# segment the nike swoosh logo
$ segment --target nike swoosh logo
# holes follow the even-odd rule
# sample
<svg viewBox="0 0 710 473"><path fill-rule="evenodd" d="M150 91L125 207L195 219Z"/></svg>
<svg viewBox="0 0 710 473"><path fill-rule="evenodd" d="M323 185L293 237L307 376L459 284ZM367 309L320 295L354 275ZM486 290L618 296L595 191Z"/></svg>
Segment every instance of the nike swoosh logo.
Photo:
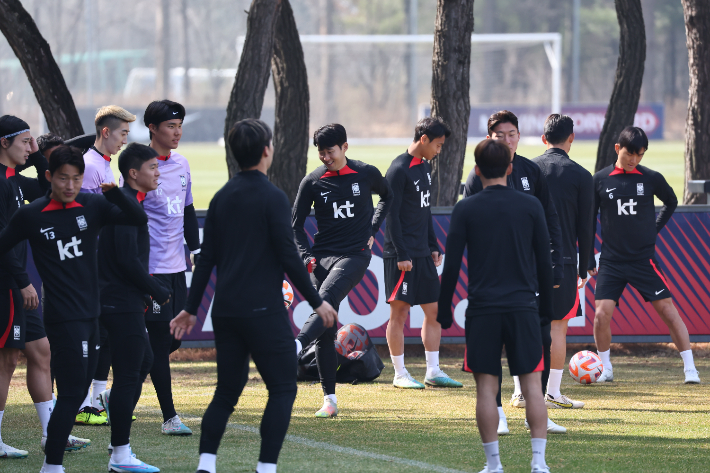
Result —
<svg viewBox="0 0 710 473"><path fill-rule="evenodd" d="M534 293L536 294L534 295L539 296L539 293L537 292Z"/></svg>
<svg viewBox="0 0 710 473"><path fill-rule="evenodd" d="M657 291L656 290L655 294L658 295L666 289L661 289L663 290Z"/></svg>
<svg viewBox="0 0 710 473"><path fill-rule="evenodd" d="M607 187L606 192L610 192L616 189L617 188L608 189Z"/></svg>
<svg viewBox="0 0 710 473"><path fill-rule="evenodd" d="M174 115L178 114L178 112L173 112L173 116Z"/></svg>
<svg viewBox="0 0 710 473"><path fill-rule="evenodd" d="M98 351L99 349L100 351L100 345L96 345L95 349Z"/></svg>
<svg viewBox="0 0 710 473"><path fill-rule="evenodd" d="M417 185L420 180L416 180L418 181L414 181L414 184Z"/></svg>
<svg viewBox="0 0 710 473"><path fill-rule="evenodd" d="M321 192L321 196L323 196L330 193L332 191L327 191L329 192Z"/></svg>
<svg viewBox="0 0 710 473"><path fill-rule="evenodd" d="M41 227L40 232L42 232L43 233L53 229L55 227L50 227L46 229L42 229Z"/></svg>

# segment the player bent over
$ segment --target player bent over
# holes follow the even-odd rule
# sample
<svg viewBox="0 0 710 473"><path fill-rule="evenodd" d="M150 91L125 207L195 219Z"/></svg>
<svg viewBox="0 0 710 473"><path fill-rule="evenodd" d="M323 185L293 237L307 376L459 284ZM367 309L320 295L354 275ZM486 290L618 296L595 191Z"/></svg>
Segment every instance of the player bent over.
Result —
<svg viewBox="0 0 710 473"><path fill-rule="evenodd" d="M383 254L386 292L390 306L390 319L387 328L387 340L395 372L393 383L394 387L424 389L424 385L411 376L404 366L404 339L403 330L410 307L420 305L425 315L421 332L425 352L427 368L425 379L427 385L445 387L463 387L461 383L452 379L439 368L439 348L441 336L441 326L436 320L440 283L436 268L443 260L435 235L430 207L431 181L431 167L429 161L438 155L445 140L451 133L449 128L441 119L428 117L420 120L415 129L415 136L407 151L392 162L385 176L389 183L394 195L387 219Z"/></svg>
<svg viewBox="0 0 710 473"><path fill-rule="evenodd" d="M323 321L325 327L333 326L337 315L333 308L320 297L312 285L296 250L289 218L289 203L285 194L268 181L266 174L273 158L272 132L261 120L248 119L237 122L229 132L228 143L242 171L216 193L210 204L205 223L201 256L197 262L186 307L171 323L171 330L177 339L190 332L196 321L196 313L213 269L216 265L219 276L215 290L212 311L217 357L217 387L213 398L202 419L198 473L216 473L216 454L228 420L248 379L250 354L265 383L269 394L260 429L262 440L259 462L256 469L258 473L275 473L278 458L288 427L297 390L296 377L297 362L289 316L283 304L282 287L284 271Z"/></svg>
<svg viewBox="0 0 710 473"><path fill-rule="evenodd" d="M43 432L40 444L43 449L46 442L47 426L53 409L52 386L50 371L50 348L42 321L38 311L38 296L26 273L27 245L23 241L9 252L6 260L12 264L6 269L0 269L0 365L0 424L3 420L9 385L21 351L27 358L27 387L37 412ZM0 230L6 227L15 211L25 205L25 200L32 201L43 196L49 188L49 183L44 176L47 166L45 156L41 154L26 122L14 116L7 115L0 118ZM25 458L29 452L6 445L0 437L0 458ZM89 440L70 436L67 442L66 450L77 450L90 444ZM38 179L29 178L19 174L20 169L26 168L28 164L33 165L37 172Z"/></svg>
<svg viewBox="0 0 710 473"><path fill-rule="evenodd" d="M468 305L465 325L468 367L473 371L477 390L476 417L487 461L483 473L504 472L499 457L497 430L499 418L496 408L497 379L501 372L500 353L505 346L511 374L519 376L522 391L526 400L526 414L531 430L533 458L531 464L533 473L550 473L545 461L547 412L542 393L540 374L543 368L543 349L540 328L542 319L549 319L552 313L552 270L549 239L544 212L539 200L508 187L506 181L512 170L508 148L504 143L488 139L478 144L474 152L476 163L475 171L484 189L474 196L458 202L453 210L446 248L447 256L443 271L438 320L444 330L452 325L452 298L458 280L464 249L468 247ZM535 291L539 290L539 309Z"/></svg>
<svg viewBox="0 0 710 473"><path fill-rule="evenodd" d="M133 412L140 397L143 383L152 365L153 357L145 325L145 313L148 308L152 310L151 296L156 302L164 304L168 301L170 294L157 278L152 277L148 271L150 241L147 224L142 226L108 225L100 233L98 256L101 311L100 320L107 333L109 343L102 343L102 351L107 349L114 374L112 388L97 394L111 426L110 458L108 469L115 472L130 472L134 471L157 472L157 468L142 462L132 455L129 439ZM157 152L150 147L132 142L120 155L118 162L124 184L121 190L129 200L142 204L147 193L157 188L159 175Z"/></svg>
<svg viewBox="0 0 710 473"><path fill-rule="evenodd" d="M0 265L7 270L7 253L25 239L29 240L39 274L42 279L45 293L44 324L50 346L58 393L57 402L49 422L42 473L61 473L63 456L76 413L87 392L96 364L96 347L98 340L99 293L97 267L97 247L99 230L109 224L146 225L147 219L137 202L133 205L113 184L103 184L104 196L79 192L84 172L84 161L79 150L66 146L60 146L52 152L46 177L51 183L52 192L17 210L0 236Z"/></svg>
<svg viewBox="0 0 710 473"><path fill-rule="evenodd" d="M582 315L579 291L586 284L589 252L593 245L593 237L591 233L593 192L592 187L592 175L584 168L570 159L568 154L574 140L573 119L564 115L552 114L545 121L542 141L547 147L547 152L533 160L540 168L547 181L552 199L558 214L562 233L562 253L564 265L564 278L559 288L553 291L553 314L551 326L550 372L547 384L546 403L549 408L584 408L584 402L571 400L559 391L564 370L566 351L566 337L569 320ZM579 244L579 259L576 251Z"/></svg>
<svg viewBox="0 0 710 473"><path fill-rule="evenodd" d="M331 124L319 128L314 135L314 144L318 149L320 161L324 164L301 180L292 215L292 225L298 250L311 275L311 282L318 289L320 296L337 310L341 302L362 279L370 263L372 244L393 199L393 194L386 180L377 168L359 161L350 160L345 156L348 149L346 130L341 124ZM338 412L335 392L337 364L337 359L334 342L338 326L325 327L320 317L314 312L304 324L296 340L298 352L314 341L316 360L324 395L324 406L315 413L316 417L335 417ZM304 224L312 205L315 210L315 216L318 228L312 248L304 229ZM380 203L373 215L372 192L380 195Z"/></svg>
<svg viewBox="0 0 710 473"><path fill-rule="evenodd" d="M687 328L672 301L670 289L655 254L656 237L670 219L677 205L677 199L672 189L660 173L639 164L648 148L648 140L644 131L637 127L627 127L621 133L615 148L618 157L615 163L594 174L594 196L592 237L596 229L596 213L600 211L602 245L598 271L593 254L589 262L589 275L596 276L594 337L604 369L597 382L613 382L613 369L610 359L611 328L610 323L615 307L627 284L632 285L653 307L669 329L671 337L684 361L685 384L700 384L699 374L695 367ZM653 197L658 197L664 205L656 218Z"/></svg>

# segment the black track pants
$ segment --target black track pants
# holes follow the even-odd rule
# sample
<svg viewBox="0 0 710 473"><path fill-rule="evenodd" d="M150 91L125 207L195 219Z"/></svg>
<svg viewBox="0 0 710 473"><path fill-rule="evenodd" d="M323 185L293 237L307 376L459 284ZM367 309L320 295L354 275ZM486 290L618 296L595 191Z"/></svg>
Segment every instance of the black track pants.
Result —
<svg viewBox="0 0 710 473"><path fill-rule="evenodd" d="M171 385L171 376L169 358L174 339L170 332L169 321L146 321L145 324L149 333L150 343L154 357L153 364L150 374L156 393L163 416L164 422L172 418L177 415L174 406Z"/></svg>

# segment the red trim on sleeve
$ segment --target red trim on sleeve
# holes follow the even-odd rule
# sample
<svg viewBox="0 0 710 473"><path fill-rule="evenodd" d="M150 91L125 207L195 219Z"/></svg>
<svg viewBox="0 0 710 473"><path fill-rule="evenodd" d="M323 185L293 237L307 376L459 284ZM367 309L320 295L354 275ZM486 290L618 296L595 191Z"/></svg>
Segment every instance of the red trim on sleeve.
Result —
<svg viewBox="0 0 710 473"><path fill-rule="evenodd" d="M73 201L67 204L66 205L58 201L51 199L49 204L41 212L59 210L72 208L83 207L79 202Z"/></svg>
<svg viewBox="0 0 710 473"><path fill-rule="evenodd" d="M576 290L576 298L575 303L573 307L570 311L562 320L568 320L573 318L577 316L578 309L580 303L579 290Z"/></svg>
<svg viewBox="0 0 710 473"><path fill-rule="evenodd" d="M609 176L612 176L620 174L635 174L642 175L642 173L637 169L639 168L635 168L631 171L628 171L628 172L621 168L614 167L614 169L610 174Z"/></svg>
<svg viewBox="0 0 710 473"><path fill-rule="evenodd" d="M10 296L9 301L10 308L9 309L9 319L8 324L5 331L0 339L0 348L4 348L5 344L10 332L14 319L14 304L12 292L10 288L9 292Z"/></svg>
<svg viewBox="0 0 710 473"><path fill-rule="evenodd" d="M357 172L353 170L346 165L341 169L338 171L327 171L321 178L333 177L341 175L352 174L358 173Z"/></svg>
<svg viewBox="0 0 710 473"><path fill-rule="evenodd" d="M396 286L395 287L391 295L387 301L387 302L391 302L395 300L396 293L397 293L403 281L405 275L405 271L403 270L402 269L401 274L401 275Z"/></svg>
<svg viewBox="0 0 710 473"><path fill-rule="evenodd" d="M16 172L14 168L12 168L8 167L6 170L6 178L9 178L16 175Z"/></svg>
<svg viewBox="0 0 710 473"><path fill-rule="evenodd" d="M417 157L413 157L411 161L409 166L410 168L417 165L420 165L423 161L422 159Z"/></svg>

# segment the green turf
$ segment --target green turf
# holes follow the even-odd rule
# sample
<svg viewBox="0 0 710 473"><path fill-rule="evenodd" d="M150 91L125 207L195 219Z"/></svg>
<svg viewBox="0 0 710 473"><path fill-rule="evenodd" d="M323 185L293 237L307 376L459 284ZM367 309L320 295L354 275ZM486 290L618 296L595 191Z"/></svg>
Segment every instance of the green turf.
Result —
<svg viewBox="0 0 710 473"><path fill-rule="evenodd" d="M212 143L184 143L177 150L189 159L191 168L195 208L206 209L213 195L227 180L227 169L225 161L224 148ZM684 183L684 143L680 141L655 141L651 143L642 164L663 173L679 198L682 198ZM349 158L363 161L376 166L384 173L394 158L406 150L406 146L376 146L352 145L347 153ZM580 141L573 145L571 157L592 172L596 158L597 141ZM524 145L519 146L519 154L529 158L535 157L545 152L542 144L538 146ZM473 149L470 145L467 149L463 172L463 180L474 167ZM320 165L315 147L309 147L307 171L310 172ZM114 174L118 176L117 160L115 158L112 163Z"/></svg>
<svg viewBox="0 0 710 473"><path fill-rule="evenodd" d="M546 458L553 472L704 472L710 464L709 385L683 386L681 358L618 357L614 358L615 384L586 387L577 385L566 375L563 381L563 393L588 403L584 409L572 411L549 410L552 419L569 429L569 434L549 436ZM457 390L427 389L423 391L402 391L391 387L392 369L388 362L380 380L357 385L337 385L341 414L335 419L316 419L312 415L322 402L321 386L300 382L289 433L299 438L469 472L479 472L485 461L475 419L475 392L472 376L459 371L460 359L442 359L442 367L455 378L462 380L466 387ZM151 383L145 385L131 437L132 447L140 459L160 467L164 472L193 473L196 468L201 416L210 400L216 381L214 362L173 362L174 396L176 408L196 435L178 438L161 435L157 399ZM224 436L218 456L218 471L253 472L259 453L259 435L235 427L242 426L258 428L266 398L265 388L254 368ZM18 369L12 384L2 427L3 441L30 452L29 458L21 460L0 460L0 472L37 473L42 463L37 416L24 384L24 369ZM279 472L382 472L427 471L396 463L317 448L286 440L279 462ZM67 473L106 471L109 427L76 426L72 434L93 440L90 448L64 456ZM506 405L511 434L500 439L501 457L507 473L529 472L530 450L529 435L523 427L524 411ZM409 358L407 367L418 380L424 378L424 359ZM710 358L695 360L702 374L710 370ZM512 379L504 376L504 399L512 393Z"/></svg>

